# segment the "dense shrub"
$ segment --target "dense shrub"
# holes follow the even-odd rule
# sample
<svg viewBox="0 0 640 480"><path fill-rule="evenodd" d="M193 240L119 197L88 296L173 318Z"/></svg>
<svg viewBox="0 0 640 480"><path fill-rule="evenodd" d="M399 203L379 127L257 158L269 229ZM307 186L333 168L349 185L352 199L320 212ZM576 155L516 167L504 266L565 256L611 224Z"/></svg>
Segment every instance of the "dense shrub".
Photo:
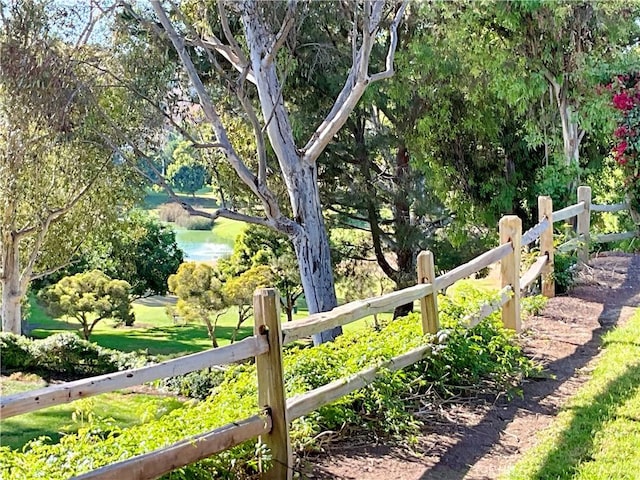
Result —
<svg viewBox="0 0 640 480"><path fill-rule="evenodd" d="M36 361L31 351L30 347L32 342L26 337L7 332L0 332L0 365L3 371L22 370L22 371L29 370L36 365Z"/></svg>
<svg viewBox="0 0 640 480"><path fill-rule="evenodd" d="M556 294L565 293L573 287L575 283L575 278L577 271L576 269L578 257L574 254L570 254L556 253L554 256L554 270L553 275L556 288Z"/></svg>
<svg viewBox="0 0 640 480"><path fill-rule="evenodd" d="M173 202L174 203L167 203L160 206L159 215L161 221L174 223L183 228L190 230L210 230L214 224L213 220L204 217L192 216L177 203Z"/></svg>
<svg viewBox="0 0 640 480"><path fill-rule="evenodd" d="M223 370L210 370L206 369L179 376L167 378L160 382L160 387L172 393L192 398L203 400L210 396L213 390L221 384L225 376Z"/></svg>
<svg viewBox="0 0 640 480"><path fill-rule="evenodd" d="M174 202L172 203L168 203L162 204L159 208L158 214L161 221L167 222L176 223L182 218L189 215L182 207L179 203Z"/></svg>
<svg viewBox="0 0 640 480"><path fill-rule="evenodd" d="M103 348L95 344L81 339L73 333L61 333L53 335L41 340L33 340L7 333L0 333L0 360L3 370L19 370L25 372L36 372L48 377L84 377L104 374L137 367L144 365L147 361L146 357L133 352L129 353Z"/></svg>
<svg viewBox="0 0 640 480"><path fill-rule="evenodd" d="M511 341L511 334L502 329L496 314L472 329L463 328L459 323L460 316L475 311L479 304L487 300L486 295L471 290L464 292L464 302L442 296L440 300L443 329L436 338L422 336L419 317L414 315L388 323L379 331L360 331L340 337L334 342L311 348L294 347L284 354L285 379L288 396L293 396L399 355L415 347L433 342L433 355L401 371L383 373L378 381L312 413L294 422L290 430L296 448L308 448L312 438L324 429L339 429L346 425L362 425L390 435L407 435L416 430L419 421L411 414L410 399L434 391L440 396L466 394L470 389L495 392L515 389L520 378L537 370L523 355L521 349ZM209 398L193 407L174 411L159 420L109 433L106 437L93 429L66 436L56 446L34 441L22 453L0 448L3 479L66 478L124 458L140 454L249 416L259 411L254 364L231 366ZM253 440L199 463L181 469L171 474L171 479L242 478L256 472L259 464L266 465L269 461L268 453Z"/></svg>

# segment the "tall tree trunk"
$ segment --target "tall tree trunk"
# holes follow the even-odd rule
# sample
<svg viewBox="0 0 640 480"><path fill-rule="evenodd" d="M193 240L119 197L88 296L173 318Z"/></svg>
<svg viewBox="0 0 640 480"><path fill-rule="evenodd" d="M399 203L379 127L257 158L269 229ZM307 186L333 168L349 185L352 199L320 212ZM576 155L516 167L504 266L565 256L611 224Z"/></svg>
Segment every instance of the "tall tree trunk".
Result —
<svg viewBox="0 0 640 480"><path fill-rule="evenodd" d="M22 334L21 323L21 299L25 293L22 289L19 260L19 244L16 240L13 232L11 230L3 232L2 245L2 277L0 280L2 284L2 304L1 308L2 324L2 331L14 333L18 335Z"/></svg>
<svg viewBox="0 0 640 480"><path fill-rule="evenodd" d="M553 91L560 116L563 139L563 150L566 166L579 165L579 148L584 133L580 128L575 117L576 112L568 97L567 86L568 78L564 78L562 84L558 83L550 73L546 73L546 77Z"/></svg>
<svg viewBox="0 0 640 480"><path fill-rule="evenodd" d="M402 143L396 154L396 169L394 181L395 187L394 218L397 246L396 252L397 266L396 288L399 290L415 285L416 280L415 269L415 260L417 253L413 251L410 238L412 231L410 205L406 192L410 191L408 186L410 170L408 149ZM407 315L413 311L413 302L395 307L393 319Z"/></svg>
<svg viewBox="0 0 640 480"><path fill-rule="evenodd" d="M579 164L579 148L581 140L581 136L578 123L572 118L573 114L572 107L565 101L559 105L562 128L563 140L563 149L565 161L567 166Z"/></svg>
<svg viewBox="0 0 640 480"><path fill-rule="evenodd" d="M319 192L317 178L317 171L315 165L309 165L292 178L290 191L295 221L303 227L301 233L291 236L300 270L300 276L308 308L310 313L329 311L337 306L337 298L335 292L333 274L328 237L320 208ZM312 336L315 345L333 340L342 333L341 326Z"/></svg>

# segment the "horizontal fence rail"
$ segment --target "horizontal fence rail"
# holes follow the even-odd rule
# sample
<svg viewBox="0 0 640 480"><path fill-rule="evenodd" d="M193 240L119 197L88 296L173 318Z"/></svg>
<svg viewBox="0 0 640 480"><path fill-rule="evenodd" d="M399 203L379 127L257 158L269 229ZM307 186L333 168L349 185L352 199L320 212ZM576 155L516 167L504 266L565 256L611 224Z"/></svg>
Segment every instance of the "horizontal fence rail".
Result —
<svg viewBox="0 0 640 480"><path fill-rule="evenodd" d="M553 213L553 219L554 223L566 220L575 216L581 213L585 210L585 204L582 202L577 203L579 204L571 205Z"/></svg>
<svg viewBox="0 0 640 480"><path fill-rule="evenodd" d="M417 300L435 291L431 284L421 284L377 297L352 302L335 308L327 312L310 315L303 319L290 322L282 325L283 339L283 345L338 326L343 326L368 316L386 312L397 307Z"/></svg>
<svg viewBox="0 0 640 480"><path fill-rule="evenodd" d="M490 315L499 310L510 300L514 292L510 285L500 290L497 301L484 303L486 304L481 305L477 313L471 314L466 316L462 319L462 323L467 325L467 327L471 328L475 326Z"/></svg>
<svg viewBox="0 0 640 480"><path fill-rule="evenodd" d="M604 243L620 241L632 239L637 237L640 238L640 232L633 232L629 231L631 232L615 233L596 235L592 236L591 241L595 243Z"/></svg>
<svg viewBox="0 0 640 480"><path fill-rule="evenodd" d="M617 212L630 209L629 203L621 203L608 205L604 205L592 204L591 207L591 211L596 212Z"/></svg>
<svg viewBox="0 0 640 480"><path fill-rule="evenodd" d="M544 231L548 229L550 225L549 218L544 218L543 220L523 234L522 237L521 244L523 247L532 243L538 239Z"/></svg>
<svg viewBox="0 0 640 480"><path fill-rule="evenodd" d="M6 418L79 399L138 385L163 378L181 375L194 371L217 365L221 365L243 360L265 353L269 350L269 344L263 336L252 336L236 343L148 366L135 369L98 376L7 396L0 399L0 417Z"/></svg>
<svg viewBox="0 0 640 480"><path fill-rule="evenodd" d="M640 236L637 231L591 236L589 229L591 212L617 212L630 207L627 203L611 205L593 205L589 187L578 187L578 203L554 212L551 197L538 197L539 223L523 234L520 218L513 216L503 217L500 222L500 245L439 276L435 275L434 259L432 252L422 252L418 257L418 284L403 290L342 305L328 312L313 314L303 319L281 325L278 295L275 289L259 289L254 296L254 336L234 344L145 367L96 377L5 397L0 400L0 415L4 418L67 402L209 367L255 358L258 388L258 404L265 410L260 414L181 441L160 449L100 468L73 478L80 480L124 479L147 480L158 477L259 436L271 452L273 467L261 473L264 480L292 479L292 456L288 428L290 422L375 381L385 372L399 370L430 356L434 345L425 345L344 378L338 379L320 387L288 399L285 394L282 361L282 346L331 328L345 325L368 316L391 311L397 307L420 300L423 334L434 334L439 330L437 294L455 283L499 262L502 288L494 299L480 306L478 311L463 318L461 322L468 327L474 326L493 313L501 310L503 325L516 331L520 330L520 294L541 277L542 294L549 297L554 296L553 269L554 252L578 249L581 258L587 257L589 244L630 239ZM576 216L577 237L555 249L553 242L553 224ZM540 257L521 275L521 249L539 239Z"/></svg>
<svg viewBox="0 0 640 480"><path fill-rule="evenodd" d="M530 286L541 274L543 270L547 264L549 258L548 255L543 255L536 260L527 271L520 279L520 289L524 290Z"/></svg>
<svg viewBox="0 0 640 480"><path fill-rule="evenodd" d="M164 448L120 462L109 465L75 477L71 480L111 480L115 479L132 480L148 480L155 479L174 470L196 462L226 450L258 436L269 432L272 426L271 419L268 414L261 414L224 426L207 433L191 437Z"/></svg>
<svg viewBox="0 0 640 480"><path fill-rule="evenodd" d="M437 291L444 290L456 282L478 272L483 269L501 260L514 251L512 243L505 243L480 255L466 264L459 266L436 278L435 285Z"/></svg>

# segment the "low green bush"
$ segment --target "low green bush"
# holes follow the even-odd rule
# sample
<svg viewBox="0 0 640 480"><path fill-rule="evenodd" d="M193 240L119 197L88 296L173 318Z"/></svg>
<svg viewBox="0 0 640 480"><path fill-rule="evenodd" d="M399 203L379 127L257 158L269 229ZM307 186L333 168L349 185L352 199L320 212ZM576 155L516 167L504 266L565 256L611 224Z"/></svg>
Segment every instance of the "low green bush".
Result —
<svg viewBox="0 0 640 480"><path fill-rule="evenodd" d="M100 375L142 366L150 360L146 357L133 352L129 353L103 348L95 344L79 338L75 333L60 333L52 335L44 339L31 340L27 338L3 332L0 335L0 360L3 370L19 370L25 372L34 372L47 377L55 377L74 378Z"/></svg>
<svg viewBox="0 0 640 480"><path fill-rule="evenodd" d="M211 230L213 227L214 221L208 218L194 216L190 216L183 219L177 224L180 226L189 230Z"/></svg>
<svg viewBox="0 0 640 480"><path fill-rule="evenodd" d="M365 427L381 434L401 437L412 436L417 430L420 421L411 413L413 400L430 392L440 396L465 395L472 391L493 392L516 391L520 379L539 370L512 340L512 334L504 330L495 314L472 329L466 329L458 323L462 315L475 311L488 295L468 289L462 301L445 297L440 298L442 330L437 336L422 336L419 316L413 315L390 322L378 331L360 331L341 336L334 342L311 348L295 347L287 350L283 358L286 389L289 397L351 375L422 345L433 344L433 355L398 372L383 371L376 382L294 421L291 427L291 436L296 449L313 448L313 438L324 429L338 430L346 426ZM63 437L59 444L48 445L42 440L31 442L22 453L0 447L1 474L3 479L65 478L162 447L183 439L250 416L258 412L255 365L251 364L229 366L222 380L207 399L191 407L173 411L159 420L126 429L114 430L105 435L94 429ZM259 465L267 466L270 460L268 452L253 440L198 463L172 472L170 479L247 478L256 473Z"/></svg>
<svg viewBox="0 0 640 480"><path fill-rule="evenodd" d="M35 366L37 362L31 351L31 347L32 341L26 337L7 332L0 332L0 365L3 371L29 370Z"/></svg>
<svg viewBox="0 0 640 480"><path fill-rule="evenodd" d="M224 370L210 370L206 369L179 376L167 378L159 382L159 387L172 393L196 399L203 400L210 396L213 390L221 384L225 377Z"/></svg>
<svg viewBox="0 0 640 480"><path fill-rule="evenodd" d="M577 256L573 254L556 253L554 256L554 270L553 275L556 288L556 293L560 294L568 291L575 285L575 278L577 271Z"/></svg>

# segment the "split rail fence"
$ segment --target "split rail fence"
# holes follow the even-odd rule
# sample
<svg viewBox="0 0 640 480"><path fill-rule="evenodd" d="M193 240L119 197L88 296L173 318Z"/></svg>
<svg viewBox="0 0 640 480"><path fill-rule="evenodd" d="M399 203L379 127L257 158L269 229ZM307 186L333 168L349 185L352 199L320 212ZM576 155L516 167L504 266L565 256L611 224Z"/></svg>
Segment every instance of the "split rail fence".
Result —
<svg viewBox="0 0 640 480"><path fill-rule="evenodd" d="M578 203L554 212L550 197L538 197L539 223L522 235L521 219L516 216L504 216L499 223L500 245L480 255L469 262L439 276L435 272L433 254L427 250L418 255L418 284L403 290L342 305L330 311L311 315L303 319L281 325L278 295L276 289L259 289L254 296L255 335L233 344L144 367L85 379L3 397L0 403L0 416L5 418L76 400L206 368L256 358L259 405L264 406L261 413L154 451L74 477L79 480L124 478L141 480L157 478L169 472L258 437L271 449L273 466L262 474L265 479L286 479L292 476L292 457L288 428L291 421L374 381L380 369L396 371L431 355L431 346L423 346L347 378L342 378L293 398L286 398L283 381L282 349L284 345L334 327L341 326L371 315L392 311L395 307L419 300L424 334L435 333L439 330L437 294L456 282L500 261L501 289L498 302L482 306L479 312L465 319L469 326L473 326L495 311L502 309L502 320L505 326L518 332L521 328L520 309L520 293L540 277L542 295L554 297L553 265L554 260L553 224L576 217L576 238L561 246L560 250L576 248L582 260L587 261L590 242L610 242L639 236L637 231L590 237L590 212L614 212L629 208L628 204L596 205L591 203L591 188L578 187ZM524 274L520 274L522 248L538 240L540 256Z"/></svg>

